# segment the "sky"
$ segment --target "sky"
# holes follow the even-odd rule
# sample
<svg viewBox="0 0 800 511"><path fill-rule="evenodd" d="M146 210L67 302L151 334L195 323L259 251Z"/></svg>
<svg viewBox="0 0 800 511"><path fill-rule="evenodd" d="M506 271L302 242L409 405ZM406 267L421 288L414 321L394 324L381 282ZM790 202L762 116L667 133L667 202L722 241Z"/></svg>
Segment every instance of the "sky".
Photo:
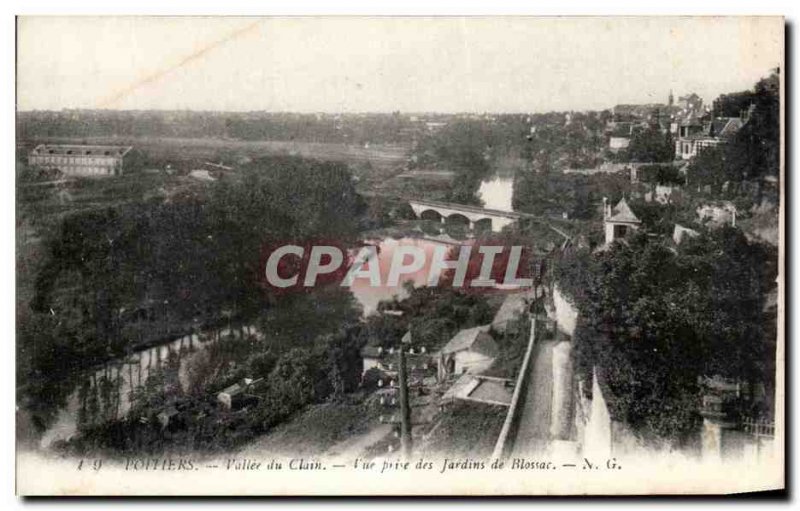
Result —
<svg viewBox="0 0 800 511"><path fill-rule="evenodd" d="M756 81L783 62L783 20L779 18L666 17L568 18L497 17L443 18L403 17L298 17L280 18L192 17L20 17L17 32L17 109L21 110L79 108L244 111L353 112L534 112L605 109L620 103L665 102L671 88L677 96L695 91L709 103L719 94L750 89Z"/></svg>

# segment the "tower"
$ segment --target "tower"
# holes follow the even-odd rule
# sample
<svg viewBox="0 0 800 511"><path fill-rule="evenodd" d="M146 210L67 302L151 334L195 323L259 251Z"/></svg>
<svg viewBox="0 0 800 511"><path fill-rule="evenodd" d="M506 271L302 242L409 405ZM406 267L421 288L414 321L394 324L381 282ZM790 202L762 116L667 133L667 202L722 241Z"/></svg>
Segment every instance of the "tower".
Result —
<svg viewBox="0 0 800 511"><path fill-rule="evenodd" d="M628 233L639 229L641 222L632 211L623 197L613 209L604 196L603 204L604 210L604 223L606 244L610 244L615 240L625 237Z"/></svg>
<svg viewBox="0 0 800 511"><path fill-rule="evenodd" d="M668 104L671 108L674 104L674 97L672 89L671 88L669 93L668 100Z"/></svg>

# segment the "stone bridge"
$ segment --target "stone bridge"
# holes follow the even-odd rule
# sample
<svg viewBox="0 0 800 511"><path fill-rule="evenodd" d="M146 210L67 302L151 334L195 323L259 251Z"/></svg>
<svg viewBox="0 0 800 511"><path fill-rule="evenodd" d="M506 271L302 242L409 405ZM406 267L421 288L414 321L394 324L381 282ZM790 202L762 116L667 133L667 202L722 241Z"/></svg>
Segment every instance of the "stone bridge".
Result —
<svg viewBox="0 0 800 511"><path fill-rule="evenodd" d="M461 224L473 229L480 227L487 228L494 232L500 232L505 227L514 223L524 216L518 213L458 204L412 199L408 201L418 218L438 221L444 224Z"/></svg>

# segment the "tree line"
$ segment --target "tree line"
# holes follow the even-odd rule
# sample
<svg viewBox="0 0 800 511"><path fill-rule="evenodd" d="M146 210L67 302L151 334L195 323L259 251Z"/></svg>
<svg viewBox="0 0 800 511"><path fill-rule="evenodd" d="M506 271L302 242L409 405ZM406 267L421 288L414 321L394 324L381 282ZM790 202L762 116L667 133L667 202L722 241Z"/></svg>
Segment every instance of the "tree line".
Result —
<svg viewBox="0 0 800 511"><path fill-rule="evenodd" d="M642 232L625 243L615 242L609 250L595 254L577 249L567 254L554 266L554 281L575 303L580 313L574 340L577 371L585 381L591 381L593 369L598 371L612 415L632 426L643 435L666 439L679 445L698 431L703 390L700 382L702 377L724 377L743 383L744 397L737 410L744 415L769 414L762 399L757 398L759 388L763 389L768 403L774 386L774 363L776 311L768 307L768 294L775 291L777 257L774 248L749 241L740 230L726 227L702 232L700 236L686 239L673 251L663 238L653 239Z"/></svg>

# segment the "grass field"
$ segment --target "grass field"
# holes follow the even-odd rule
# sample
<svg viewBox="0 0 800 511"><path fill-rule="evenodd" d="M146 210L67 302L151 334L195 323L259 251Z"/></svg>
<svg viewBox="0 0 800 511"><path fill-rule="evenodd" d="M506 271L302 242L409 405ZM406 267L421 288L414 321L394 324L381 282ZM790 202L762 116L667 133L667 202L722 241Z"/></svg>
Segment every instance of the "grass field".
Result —
<svg viewBox="0 0 800 511"><path fill-rule="evenodd" d="M427 455L445 457L465 457L479 459L490 457L506 416L507 408L500 406L489 405L478 403L458 402L442 414L441 421L430 436L426 451Z"/></svg>
<svg viewBox="0 0 800 511"><path fill-rule="evenodd" d="M168 159L182 160L191 159L209 159L228 158L227 164L236 163L236 159L261 157L273 155L292 155L330 161L339 161L352 164L369 162L373 167L393 166L404 163L409 148L402 145L374 145L364 146L352 144L329 143L302 141L250 141L214 138L130 137L106 137L68 138L44 138L31 141L31 143L111 144L116 145L129 145L140 150L153 160Z"/></svg>
<svg viewBox="0 0 800 511"><path fill-rule="evenodd" d="M213 138L133 137L104 136L75 138L55 137L23 141L24 149L29 149L40 143L131 145L144 156L145 167L163 168L168 164L179 172L186 173L208 161L235 167L256 158L281 155L299 156L305 158L344 163L350 166L354 174L359 180L359 190L366 192L378 190L395 176L406 170L406 163L410 147L403 145L372 144L368 146L364 145L302 141L273 141L269 140L251 141Z"/></svg>
<svg viewBox="0 0 800 511"><path fill-rule="evenodd" d="M294 457L307 456L319 456L338 443L356 435L369 433L370 429L380 426L375 410L360 403L324 403L310 406L287 421L248 445L242 450L246 455L275 456L285 455Z"/></svg>

